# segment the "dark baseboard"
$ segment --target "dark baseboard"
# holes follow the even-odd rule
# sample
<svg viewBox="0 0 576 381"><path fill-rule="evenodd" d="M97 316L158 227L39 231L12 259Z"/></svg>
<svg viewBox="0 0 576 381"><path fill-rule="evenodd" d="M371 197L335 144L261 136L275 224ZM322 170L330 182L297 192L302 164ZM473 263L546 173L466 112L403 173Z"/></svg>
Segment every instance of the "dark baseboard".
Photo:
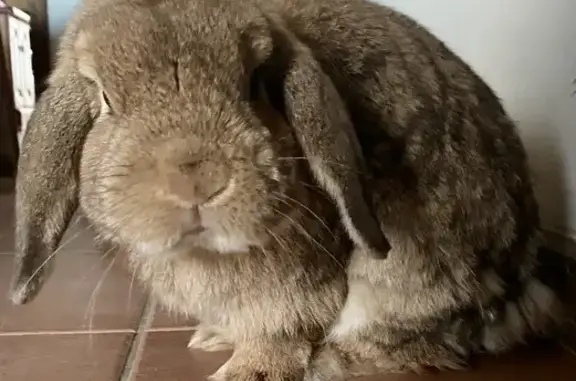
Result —
<svg viewBox="0 0 576 381"><path fill-rule="evenodd" d="M0 177L0 195L14 194L14 188L15 184L14 183L14 179L13 179L6 177Z"/></svg>
<svg viewBox="0 0 576 381"><path fill-rule="evenodd" d="M5 177L10 178L14 178L15 174L15 164L12 159L5 155L0 155L0 177L5 178Z"/></svg>
<svg viewBox="0 0 576 381"><path fill-rule="evenodd" d="M545 231L544 235L546 242L546 246L551 249L559 253L572 257L576 259L576 241L574 238L553 232L549 231Z"/></svg>

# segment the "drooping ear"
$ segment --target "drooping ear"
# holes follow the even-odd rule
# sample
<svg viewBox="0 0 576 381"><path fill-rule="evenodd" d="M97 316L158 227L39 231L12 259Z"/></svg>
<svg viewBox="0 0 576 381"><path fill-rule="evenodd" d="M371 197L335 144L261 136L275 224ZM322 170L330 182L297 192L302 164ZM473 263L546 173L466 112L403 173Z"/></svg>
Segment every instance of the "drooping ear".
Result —
<svg viewBox="0 0 576 381"><path fill-rule="evenodd" d="M98 73L97 66L90 48L92 36L86 32L80 31L74 45L74 54L76 58L76 66L78 73L94 83L98 89L98 98L99 114L102 115L111 113L112 109L110 97L106 92L101 78Z"/></svg>
<svg viewBox="0 0 576 381"><path fill-rule="evenodd" d="M287 37L290 48L282 52L276 62L286 66L283 70L283 100L286 116L295 131L296 136L308 161L313 175L319 184L333 200L337 206L343 224L355 245L366 250L375 258L385 258L391 247L382 230L370 204L370 196L366 191L362 174L364 162L358 140L345 106L334 85L307 47L294 38Z"/></svg>
<svg viewBox="0 0 576 381"><path fill-rule="evenodd" d="M50 272L52 259L56 255L59 243L78 206L79 169L83 143L93 124L94 106L98 87L90 80L78 72L76 65L70 65L65 76L61 76L51 82L48 88L41 96L30 119L23 141L17 172L15 209L16 225L15 235L16 247L15 263L11 291L11 300L16 304L24 304L34 299L42 287Z"/></svg>

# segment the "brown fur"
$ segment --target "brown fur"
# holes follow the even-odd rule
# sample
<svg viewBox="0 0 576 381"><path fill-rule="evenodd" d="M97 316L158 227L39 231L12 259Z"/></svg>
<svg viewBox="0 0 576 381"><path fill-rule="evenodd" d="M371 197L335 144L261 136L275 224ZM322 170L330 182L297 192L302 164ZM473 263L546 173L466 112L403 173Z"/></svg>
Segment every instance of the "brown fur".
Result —
<svg viewBox="0 0 576 381"><path fill-rule="evenodd" d="M58 65L30 123L20 164L17 194L17 266L12 300L24 304L37 294L50 268L42 265L52 255L78 202L103 237L126 249L139 277L169 309L196 316L202 323L189 345L210 351L234 346L234 357L213 376L217 380L342 380L352 375L419 369L423 366L459 368L474 351L505 351L534 333L545 332L562 312L554 292L538 278L539 221L523 146L515 127L491 89L435 37L404 15L363 0L109 0L87 1L71 22L61 44ZM206 231L192 235L200 219ZM326 336L317 350L313 342Z"/></svg>

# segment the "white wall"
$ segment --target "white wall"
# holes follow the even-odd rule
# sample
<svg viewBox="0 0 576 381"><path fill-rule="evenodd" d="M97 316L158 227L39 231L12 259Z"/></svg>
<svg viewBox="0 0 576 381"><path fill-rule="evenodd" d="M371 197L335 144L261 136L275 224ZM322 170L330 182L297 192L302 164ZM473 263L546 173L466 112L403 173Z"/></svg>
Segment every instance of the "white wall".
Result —
<svg viewBox="0 0 576 381"><path fill-rule="evenodd" d="M67 21L71 16L76 6L80 5L81 0L47 0L47 7L49 31L51 43L51 50L53 52L57 45L57 39L63 31Z"/></svg>
<svg viewBox="0 0 576 381"><path fill-rule="evenodd" d="M576 0L375 0L394 7L419 21L447 43L489 83L503 100L512 117L517 120L530 155L544 227L552 231L576 237L576 96L570 96L576 89L572 81L576 76Z"/></svg>

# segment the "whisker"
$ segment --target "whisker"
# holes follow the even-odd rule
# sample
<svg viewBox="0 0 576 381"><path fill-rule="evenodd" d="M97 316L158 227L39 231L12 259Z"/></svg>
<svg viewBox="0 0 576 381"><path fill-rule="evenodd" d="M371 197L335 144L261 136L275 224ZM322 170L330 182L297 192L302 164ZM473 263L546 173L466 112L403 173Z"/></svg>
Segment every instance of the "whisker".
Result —
<svg viewBox="0 0 576 381"><path fill-rule="evenodd" d="M35 270L24 284L22 287L24 288L27 287L30 283L39 273L55 255L57 255L62 249L79 236L80 232L76 233L70 238L65 242L62 244L41 263L39 267Z"/></svg>
<svg viewBox="0 0 576 381"><path fill-rule="evenodd" d="M93 322L95 311L96 301L96 297L102 286L108 274L111 270L116 261L116 257L114 257L106 268L91 295L85 313L84 320L88 320L89 344L92 348L92 340ZM110 251L105 254L107 255L112 251Z"/></svg>
<svg viewBox="0 0 576 381"><path fill-rule="evenodd" d="M126 177L130 175L130 173L114 173L112 174L108 174L104 176L100 175L96 177L93 179L91 180L98 180L96 181L106 180L110 178L117 178Z"/></svg>
<svg viewBox="0 0 576 381"><path fill-rule="evenodd" d="M310 242L314 243L321 249L325 252L343 269L345 269L343 265L330 251L311 235L307 231L300 223L296 221L291 217L274 208L277 213L283 216L294 224L303 234Z"/></svg>
<svg viewBox="0 0 576 381"><path fill-rule="evenodd" d="M282 156L284 157L278 157L277 160L307 160L307 158L302 156L303 157L298 157L294 156L292 157L286 156Z"/></svg>
<svg viewBox="0 0 576 381"><path fill-rule="evenodd" d="M131 305L133 288L136 276L136 270L132 269L131 272L131 277L129 286L128 301L127 305L126 306L126 313L128 313Z"/></svg>
<svg viewBox="0 0 576 381"><path fill-rule="evenodd" d="M315 184L311 184L303 181L300 181L299 184L300 184L305 187L306 187L315 191L323 191L323 188L320 186Z"/></svg>
<svg viewBox="0 0 576 381"><path fill-rule="evenodd" d="M114 203L106 206L107 211L112 211L118 208L138 195L131 193L126 193L126 189L115 189L111 187L106 187L105 191L97 191L92 194L87 195L89 198L98 200L101 197L97 196L101 193L106 192L107 194L114 193L122 193L119 199L116 199Z"/></svg>
<svg viewBox="0 0 576 381"><path fill-rule="evenodd" d="M265 226L263 226L264 228L270 235L279 245L283 250L287 252L289 251L288 246L286 246L286 243L275 233L269 228Z"/></svg>
<svg viewBox="0 0 576 381"><path fill-rule="evenodd" d="M288 203L288 200L300 206L310 213L316 220L322 224L322 225L328 232L333 238L336 238L331 229L322 218L312 210L304 204L296 199L293 198L287 195L278 193L275 193L271 196L273 197L281 202L284 202L287 206L293 206Z"/></svg>
<svg viewBox="0 0 576 381"><path fill-rule="evenodd" d="M101 253L100 262L95 263L89 270L88 268L87 274L85 274L83 278L80 279L81 283L82 282L86 281L90 273L95 270L97 266L99 266L102 262L106 260L111 253L113 253L114 252L110 249L102 254Z"/></svg>
<svg viewBox="0 0 576 381"><path fill-rule="evenodd" d="M357 173L362 174L362 172L357 169L352 167L349 165L332 160L328 160L324 159L322 160L338 166L348 169L348 170L352 170ZM279 161L298 161L300 160L307 161L310 159L306 157L288 156L283 156L276 159Z"/></svg>
<svg viewBox="0 0 576 381"><path fill-rule="evenodd" d="M270 262L274 263L275 261L273 255L272 257L267 249L260 245L259 247L268 262ZM277 266L272 265L268 265L267 268L273 272L273 277L276 279L280 279L279 272L278 274Z"/></svg>
<svg viewBox="0 0 576 381"><path fill-rule="evenodd" d="M134 167L134 165L132 164L114 164L112 168L116 168L133 169Z"/></svg>
<svg viewBox="0 0 576 381"><path fill-rule="evenodd" d="M252 218L251 221L260 226L267 232L270 236L286 253L290 253L290 245L294 246L295 244L299 249L303 249L302 248L299 243L294 242L290 242L288 245L285 240L284 240L277 234L273 230L269 228L258 219L256 218ZM276 261L270 256L269 251L262 245L257 245L268 260Z"/></svg>

